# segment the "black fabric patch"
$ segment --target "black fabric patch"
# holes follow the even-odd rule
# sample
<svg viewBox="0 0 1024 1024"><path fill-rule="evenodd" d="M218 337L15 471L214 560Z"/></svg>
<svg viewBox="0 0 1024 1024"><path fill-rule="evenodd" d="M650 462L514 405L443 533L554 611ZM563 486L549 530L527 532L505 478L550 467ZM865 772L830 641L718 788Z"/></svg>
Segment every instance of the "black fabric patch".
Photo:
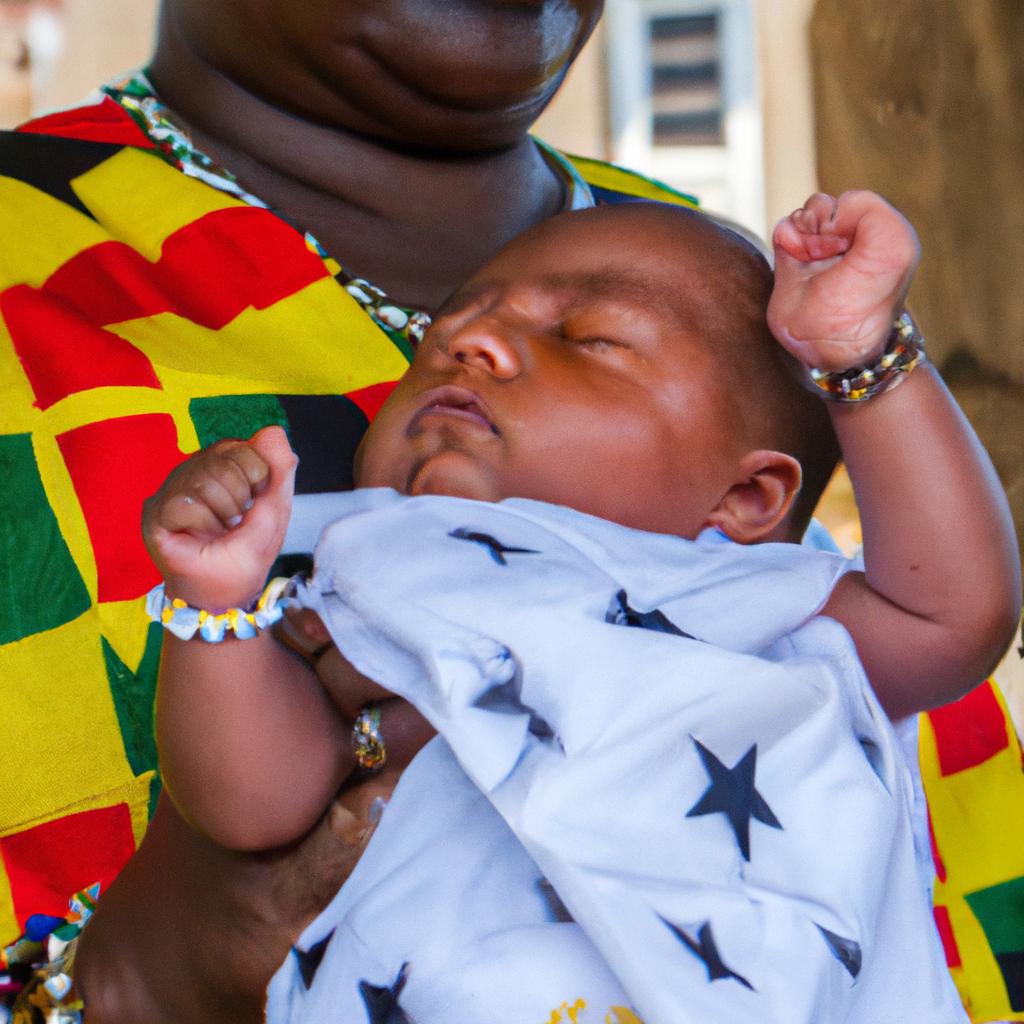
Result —
<svg viewBox="0 0 1024 1024"><path fill-rule="evenodd" d="M1004 979L1011 1008L1015 1012L1024 1011L1024 950L1007 953L996 953L995 957Z"/></svg>
<svg viewBox="0 0 1024 1024"><path fill-rule="evenodd" d="M289 440L299 460L295 484L296 494L312 494L352 490L353 485L353 464L356 450L369 425L365 415L354 402L342 395L278 395L277 398L287 417Z"/></svg>
<svg viewBox="0 0 1024 1024"><path fill-rule="evenodd" d="M93 215L72 190L71 181L95 168L125 147L120 144L104 143L22 132L0 131L0 175L24 182L62 202L94 220Z"/></svg>

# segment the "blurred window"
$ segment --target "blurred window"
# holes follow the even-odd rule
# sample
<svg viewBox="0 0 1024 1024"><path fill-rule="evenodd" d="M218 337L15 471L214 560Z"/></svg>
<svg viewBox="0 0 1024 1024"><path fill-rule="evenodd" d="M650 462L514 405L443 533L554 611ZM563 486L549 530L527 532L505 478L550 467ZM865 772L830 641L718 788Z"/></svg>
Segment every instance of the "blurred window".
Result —
<svg viewBox="0 0 1024 1024"><path fill-rule="evenodd" d="M648 20L651 73L652 141L655 146L690 145L722 145L724 141L719 45L719 19L716 13L680 15L654 15Z"/></svg>
<svg viewBox="0 0 1024 1024"><path fill-rule="evenodd" d="M612 159L697 196L708 209L732 218L761 234L765 231L762 117L755 44L754 0L609 0L606 7Z"/></svg>

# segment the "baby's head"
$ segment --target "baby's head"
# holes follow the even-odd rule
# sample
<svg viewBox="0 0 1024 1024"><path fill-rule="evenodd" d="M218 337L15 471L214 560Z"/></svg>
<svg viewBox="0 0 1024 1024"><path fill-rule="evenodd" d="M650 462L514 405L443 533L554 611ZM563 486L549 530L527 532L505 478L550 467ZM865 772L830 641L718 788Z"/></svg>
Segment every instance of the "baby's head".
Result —
<svg viewBox="0 0 1024 1024"><path fill-rule="evenodd" d="M764 320L773 277L764 257L737 235L692 210L636 203L566 214L545 222L513 241L447 302L428 331L408 372L371 426L356 462L359 486L388 486L409 494L443 494L493 501L516 495L566 505L628 526L692 538L705 526L716 526L740 543L798 538L836 461L837 449L824 404L800 387Z"/></svg>

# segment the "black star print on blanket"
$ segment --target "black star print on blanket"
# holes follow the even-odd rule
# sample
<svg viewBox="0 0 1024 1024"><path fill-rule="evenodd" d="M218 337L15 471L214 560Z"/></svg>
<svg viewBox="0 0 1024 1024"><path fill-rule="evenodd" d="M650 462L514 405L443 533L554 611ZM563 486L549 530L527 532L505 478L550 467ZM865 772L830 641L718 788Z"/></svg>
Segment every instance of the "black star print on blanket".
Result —
<svg viewBox="0 0 1024 1024"><path fill-rule="evenodd" d="M708 979L712 982L725 979L732 979L754 992L753 987L748 980L731 969L723 962L716 945L710 922L706 922L700 926L696 940L666 919L662 918L664 922L682 943L704 963L708 972Z"/></svg>
<svg viewBox="0 0 1024 1024"><path fill-rule="evenodd" d="M540 552L530 549L506 546L492 536L481 532L474 531L467 527L460 527L449 532L447 536L457 539L478 543L486 547L492 559L498 564L504 566L508 564L505 555L510 554L535 554Z"/></svg>
<svg viewBox="0 0 1024 1024"><path fill-rule="evenodd" d="M413 1024L400 1006L398 999L406 981L409 964L405 963L401 968L393 984L388 987L376 986L364 980L359 981L359 990L366 1006L369 1024Z"/></svg>
<svg viewBox="0 0 1024 1024"><path fill-rule="evenodd" d="M687 817L718 813L725 814L734 832L744 859L750 861L750 846L749 827L752 818L773 828L782 829L781 824L754 785L756 761L756 744L750 748L733 768L728 768L706 747L691 736L711 780L711 784L699 800L687 813Z"/></svg>
<svg viewBox="0 0 1024 1024"><path fill-rule="evenodd" d="M679 628L658 609L646 612L640 612L630 606L625 589L620 589L613 599L605 616L605 621L612 624L641 628L691 639L697 639Z"/></svg>

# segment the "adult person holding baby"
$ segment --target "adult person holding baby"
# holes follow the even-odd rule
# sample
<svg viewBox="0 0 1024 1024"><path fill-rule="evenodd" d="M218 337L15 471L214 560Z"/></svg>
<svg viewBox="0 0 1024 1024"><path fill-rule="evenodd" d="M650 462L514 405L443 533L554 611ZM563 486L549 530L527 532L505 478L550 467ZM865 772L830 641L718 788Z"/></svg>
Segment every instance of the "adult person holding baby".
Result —
<svg viewBox="0 0 1024 1024"><path fill-rule="evenodd" d="M66 915L69 896L99 880L104 891L78 951L75 977L92 1021L255 1020L260 1014L265 984L302 927L338 888L363 844L375 789L354 790L299 844L266 857L229 854L195 834L157 793L151 711L160 640L141 615L142 597L154 581L137 532L142 500L186 453L221 436L246 436L265 423L283 423L302 459L306 496L349 487L353 449L437 306L510 238L558 211L635 195L687 202L643 179L591 162L571 163L527 135L600 17L602 0L163 0L153 63L84 106L44 117L0 138L0 315L0 454L10 498L2 504L10 542L0 555L6 605L0 630L0 676L7 681L5 750L12 754L0 796L4 875L0 889L0 927L9 943L33 914ZM113 881L144 833L140 851Z"/></svg>

